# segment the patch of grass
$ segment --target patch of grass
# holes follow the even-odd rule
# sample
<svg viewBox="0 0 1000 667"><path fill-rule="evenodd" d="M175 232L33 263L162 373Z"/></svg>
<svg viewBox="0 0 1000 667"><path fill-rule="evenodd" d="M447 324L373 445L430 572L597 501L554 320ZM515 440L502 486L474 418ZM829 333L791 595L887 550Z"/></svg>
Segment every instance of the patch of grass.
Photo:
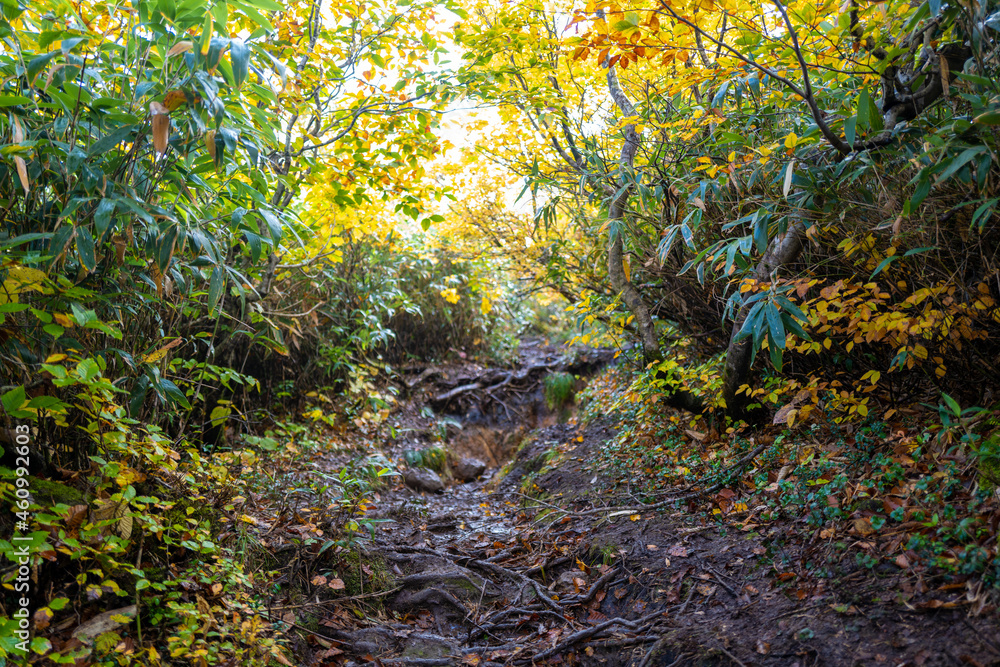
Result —
<svg viewBox="0 0 1000 667"><path fill-rule="evenodd" d="M543 382L545 399L547 405L550 410L563 410L573 403L575 395L575 390L576 378L571 374L563 372L556 372L546 376Z"/></svg>
<svg viewBox="0 0 1000 667"><path fill-rule="evenodd" d="M433 447L431 448L416 450L409 450L404 453L404 457L408 466L413 467L423 467L434 471L440 473L444 471L446 465L447 457L446 451L440 447Z"/></svg>

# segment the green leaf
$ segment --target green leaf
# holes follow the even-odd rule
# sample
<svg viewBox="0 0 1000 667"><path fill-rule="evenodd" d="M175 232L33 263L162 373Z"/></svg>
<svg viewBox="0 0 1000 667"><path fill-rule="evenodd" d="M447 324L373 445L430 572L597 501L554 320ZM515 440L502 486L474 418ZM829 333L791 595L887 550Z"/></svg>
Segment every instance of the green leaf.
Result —
<svg viewBox="0 0 1000 667"><path fill-rule="evenodd" d="M977 124L993 126L1000 125L1000 111L989 111L976 117L973 122Z"/></svg>
<svg viewBox="0 0 1000 667"><path fill-rule="evenodd" d="M978 226L980 232L982 232L986 224L992 217L994 208L1000 200L996 197L981 204L973 214L970 224L970 228Z"/></svg>
<svg viewBox="0 0 1000 667"><path fill-rule="evenodd" d="M84 267L89 271L94 271L96 268L96 257L94 240L89 230L84 227L77 227L76 242L80 260Z"/></svg>
<svg viewBox="0 0 1000 667"><path fill-rule="evenodd" d="M135 125L128 125L118 129L95 142L88 150L88 156L92 157L101 155L110 151L131 136L136 127Z"/></svg>
<svg viewBox="0 0 1000 667"><path fill-rule="evenodd" d="M136 418L139 414L149 389L149 378L145 375L141 375L129 396L129 414L132 418Z"/></svg>
<svg viewBox="0 0 1000 667"><path fill-rule="evenodd" d="M769 327L769 336L771 347L776 347L784 350L786 342L786 335L780 315L780 311L774 303L768 303L765 309Z"/></svg>
<svg viewBox="0 0 1000 667"><path fill-rule="evenodd" d="M56 56L59 52L57 51L53 51L48 53L37 56L28 62L26 69L26 74L29 81L33 83L36 77L50 60Z"/></svg>
<svg viewBox="0 0 1000 667"><path fill-rule="evenodd" d="M71 302L70 306L77 324L82 327L86 327L98 319L94 310L90 309L86 309L78 303L74 302Z"/></svg>
<svg viewBox="0 0 1000 667"><path fill-rule="evenodd" d="M958 171L978 155L988 149L984 146L975 146L965 150L955 158L951 162L947 168L937 177L937 183L942 183L946 181Z"/></svg>
<svg viewBox="0 0 1000 667"><path fill-rule="evenodd" d="M875 270L871 275L869 279L870 280L880 273L886 268L895 260L899 258L898 254L884 258L879 264Z"/></svg>
<svg viewBox="0 0 1000 667"><path fill-rule="evenodd" d="M783 366L783 350L773 345L769 346L769 354L772 364L777 371L781 373Z"/></svg>
<svg viewBox="0 0 1000 667"><path fill-rule="evenodd" d="M865 130L869 130L871 125L870 112L870 97L866 87L862 89L858 99L858 104L856 114L856 121L858 129Z"/></svg>
<svg viewBox="0 0 1000 667"><path fill-rule="evenodd" d="M239 88L243 83L248 75L250 50L242 39L235 38L231 40L230 51L230 55L236 87Z"/></svg>
<svg viewBox="0 0 1000 667"><path fill-rule="evenodd" d="M179 405L185 409L191 409L191 404L181 391L172 381L162 378L159 381L160 388L170 403Z"/></svg>
<svg viewBox="0 0 1000 667"><path fill-rule="evenodd" d="M108 231L111 225L111 217L118 203L113 199L104 198L98 205L94 213L95 230L97 242L103 242Z"/></svg>
<svg viewBox="0 0 1000 667"><path fill-rule="evenodd" d="M961 408L957 401L949 395L945 393L942 393L942 396L946 403L948 407L952 412L956 416L961 416L962 412Z"/></svg>
<svg viewBox="0 0 1000 667"><path fill-rule="evenodd" d="M30 98L20 95L0 95L0 107L15 106L31 103Z"/></svg>
<svg viewBox="0 0 1000 667"><path fill-rule="evenodd" d="M210 312L214 312L216 306L223 292L225 281L224 272L221 267L217 266L213 270L210 281L208 300L208 305Z"/></svg>
<svg viewBox="0 0 1000 667"><path fill-rule="evenodd" d="M844 126L845 138L847 143L852 146L855 142L856 136L856 127L857 119L855 115L845 120Z"/></svg>
<svg viewBox="0 0 1000 667"><path fill-rule="evenodd" d="M12 414L20 408L26 401L26 393L23 386L18 386L5 393L0 397L0 401L7 412Z"/></svg>
<svg viewBox="0 0 1000 667"><path fill-rule="evenodd" d="M273 0L245 0L246 4L266 11L275 12L284 11L286 7Z"/></svg>
<svg viewBox="0 0 1000 667"><path fill-rule="evenodd" d="M89 37L74 37L76 38L63 39L60 48L63 55L67 55L78 45L89 40Z"/></svg>

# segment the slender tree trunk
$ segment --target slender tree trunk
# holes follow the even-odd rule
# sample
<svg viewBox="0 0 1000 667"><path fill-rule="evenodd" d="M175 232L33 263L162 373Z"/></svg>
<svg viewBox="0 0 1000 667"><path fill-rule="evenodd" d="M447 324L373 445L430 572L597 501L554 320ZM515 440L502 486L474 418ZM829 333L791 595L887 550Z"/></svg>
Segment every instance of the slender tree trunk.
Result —
<svg viewBox="0 0 1000 667"><path fill-rule="evenodd" d="M641 140L634 124L628 124L624 129L624 141L619 160L619 191L610 203L608 217L608 273L614 291L620 294L626 306L635 318L636 327L641 338L644 359L648 363L662 359L654 322L647 306L638 291L625 274L623 251L623 226L625 209L631 192L631 185L627 185ZM607 65L607 79L610 95L621 113L626 117L635 115L635 109L622 90L614 68Z"/></svg>
<svg viewBox="0 0 1000 667"><path fill-rule="evenodd" d="M726 403L726 415L736 420L747 417L748 394L744 393L737 393L741 385L748 384L753 354L752 337L748 337L735 341L746 320L750 307L746 301L751 292L746 292L732 328L723 375L723 396ZM805 228L801 220L792 220L785 235L773 238L754 272L753 278L759 282L771 281L777 270L795 260L801 252L805 235Z"/></svg>

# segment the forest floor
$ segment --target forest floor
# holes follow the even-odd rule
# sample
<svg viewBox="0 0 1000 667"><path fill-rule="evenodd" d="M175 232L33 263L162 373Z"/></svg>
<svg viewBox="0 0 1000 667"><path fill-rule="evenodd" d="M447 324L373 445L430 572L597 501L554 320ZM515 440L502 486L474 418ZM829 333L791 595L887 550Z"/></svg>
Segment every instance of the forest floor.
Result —
<svg viewBox="0 0 1000 667"><path fill-rule="evenodd" d="M762 521L752 507L742 514L712 517L687 511L684 501L643 509L596 463L616 428L607 418L580 425L573 413L558 416L547 410L536 372L571 366L579 375L592 372L611 355L596 353L569 361L560 350L537 343L525 346L518 366L501 372L469 364L411 369L410 394L389 417L393 435L378 444L385 459L403 470L416 453L442 444L452 464L465 456L481 459L488 467L478 479L464 483L442 466L442 491L417 490L427 481L390 477L363 514L373 533L349 549L333 548L286 563L284 585L271 599L272 614L296 630L291 651L301 665L637 665L1000 665L1000 627L995 607L976 602L977 591L963 583L930 591L920 577L890 564L863 568L855 556L864 544L835 545L797 519ZM351 452L321 454L314 467L330 472L342 469ZM808 577L804 564L822 554L830 565L827 578ZM425 408L435 404L437 414L458 413L443 421ZM794 531L806 536L796 541L779 539Z"/></svg>

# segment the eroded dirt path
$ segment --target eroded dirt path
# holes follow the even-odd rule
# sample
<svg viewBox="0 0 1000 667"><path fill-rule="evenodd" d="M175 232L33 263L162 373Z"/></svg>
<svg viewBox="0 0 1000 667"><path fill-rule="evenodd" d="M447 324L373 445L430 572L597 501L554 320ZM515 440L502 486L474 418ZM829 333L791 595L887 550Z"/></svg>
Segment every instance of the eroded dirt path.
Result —
<svg viewBox="0 0 1000 667"><path fill-rule="evenodd" d="M995 614L969 618L962 608L917 610L892 602L899 583L894 573L864 570L845 558L821 584L797 582L809 550L791 551L781 546L780 532L807 527L776 526L760 530L748 519L729 526L697 519L681 505L649 511L619 509L591 464L614 433L608 424L560 424L538 404L539 396L510 379L502 388L488 389L507 376L494 374L477 390L455 394L481 398L464 403L465 423L453 423L445 439L462 455L476 455L492 464L480 480L468 483L447 479L443 492L429 493L398 483L382 492L369 518L381 519L360 560L342 567L357 568L361 590L319 615L300 647L302 664L329 665L731 665L1000 665L1000 634ZM419 429L404 430L385 450L390 458L401 462L407 449L419 445ZM478 382L481 369L453 369L447 391ZM483 406L482 389L495 392L491 405ZM439 385L426 393L428 401L444 393ZM540 363L537 355L519 370Z"/></svg>

